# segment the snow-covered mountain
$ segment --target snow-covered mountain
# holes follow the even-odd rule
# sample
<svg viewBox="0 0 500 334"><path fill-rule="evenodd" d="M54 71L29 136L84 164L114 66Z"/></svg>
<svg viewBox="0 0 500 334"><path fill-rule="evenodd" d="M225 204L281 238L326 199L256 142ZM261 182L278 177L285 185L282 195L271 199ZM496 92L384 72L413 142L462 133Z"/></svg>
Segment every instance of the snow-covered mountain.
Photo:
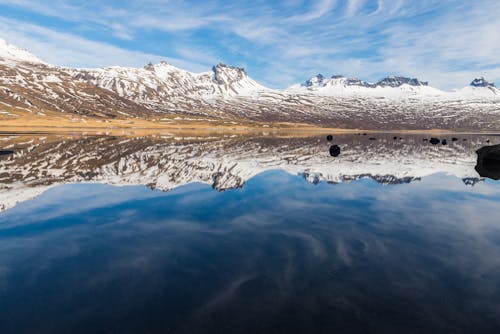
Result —
<svg viewBox="0 0 500 334"><path fill-rule="evenodd" d="M494 83L487 81L484 77L480 77L475 79L471 82L469 86L463 88L455 91L458 96L463 96L481 98L496 98L494 97L500 98L500 90L496 87Z"/></svg>
<svg viewBox="0 0 500 334"><path fill-rule="evenodd" d="M32 54L28 51L11 44L4 40L0 38L0 61L4 63L8 61L19 62L25 62L42 64L44 62Z"/></svg>
<svg viewBox="0 0 500 334"><path fill-rule="evenodd" d="M200 73L192 73L175 67L165 62L154 65L150 63L143 68L131 68L115 67L100 69L85 69L69 70L73 75L75 79L91 82L97 86L117 92L120 96L139 101L158 103L170 98L186 97L207 98L221 96L245 96L266 88L260 85L248 76L244 69L221 64L214 66L210 72Z"/></svg>
<svg viewBox="0 0 500 334"><path fill-rule="evenodd" d="M219 191L242 187L249 179L265 171L277 169L302 177L312 183L327 182L332 184L368 178L383 184L397 184L411 182L435 173L444 173L456 176L469 185L481 181L474 168L477 158L475 151L486 143L490 138L485 136L462 136L456 141L449 140L449 145L433 145L423 140L424 136L405 135L395 140L392 135L377 134L377 140L370 140L368 136L358 135L336 135L335 142L341 149L341 153L337 158L329 155L330 144L322 137L291 138L255 137L187 137L165 136L134 137L64 136L20 136L0 137L2 147L14 150L14 155L0 156L0 211L36 196L55 185L76 182L93 182L120 185L144 185L166 191L185 184L196 182L208 184Z"/></svg>
<svg viewBox="0 0 500 334"><path fill-rule="evenodd" d="M351 78L335 75L327 79L320 74L311 78L301 85L295 85L289 88L290 91L295 93L306 92L326 96L342 96L349 95L353 96L358 95L369 97L403 98L414 95L427 96L437 96L444 95L444 92L420 82L418 79L413 79L402 77L397 77L393 76L385 78L376 83L371 83L355 78Z"/></svg>
<svg viewBox="0 0 500 334"><path fill-rule="evenodd" d="M429 97L438 98L442 100L451 100L459 98L469 99L478 97L491 98L495 99L500 92L493 83L487 81L482 77L474 79L469 86L459 90L448 92L429 86L428 82L413 78L397 76L388 76L375 83L366 82L356 78L350 78L339 75L334 75L328 78L320 74L313 76L303 83L291 86L288 90L292 92L299 93L305 91L327 96L360 95L370 97L374 96L400 99L412 96Z"/></svg>
<svg viewBox="0 0 500 334"><path fill-rule="evenodd" d="M336 86L353 87L375 88L380 87L386 87L397 88L405 85L417 87L424 86L428 86L428 82L422 82L415 78L410 78L398 76L389 76L375 83L371 83L355 78L348 78L341 75L334 75L329 78L325 78L321 73L312 77L300 86L310 88L320 88Z"/></svg>
<svg viewBox="0 0 500 334"><path fill-rule="evenodd" d="M0 117L14 117L21 112L28 112L41 117L50 112L84 115L88 117L162 119L162 115L180 115L188 119L221 120L235 124L247 122L272 122L305 123L331 127L373 129L431 129L435 128L461 130L500 130L500 94L497 88L483 78L475 79L469 87L451 92L445 92L417 79L395 76L389 76L375 83L370 83L357 79L335 75L328 78L322 75L312 77L304 83L282 90L269 89L252 80L243 69L222 64L215 65L211 70L203 73L194 73L177 68L167 63L149 64L142 68L113 67L100 69L78 69L58 67L46 64L26 51L0 40Z"/></svg>

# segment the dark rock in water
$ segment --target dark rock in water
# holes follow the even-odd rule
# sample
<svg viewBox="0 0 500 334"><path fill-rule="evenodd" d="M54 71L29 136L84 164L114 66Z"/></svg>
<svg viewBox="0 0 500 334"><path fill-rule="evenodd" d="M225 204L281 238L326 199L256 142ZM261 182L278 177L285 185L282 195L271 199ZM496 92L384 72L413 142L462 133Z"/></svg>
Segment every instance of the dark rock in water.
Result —
<svg viewBox="0 0 500 334"><path fill-rule="evenodd" d="M367 134L368 133L363 133L363 136L366 136Z"/></svg>
<svg viewBox="0 0 500 334"><path fill-rule="evenodd" d="M339 146L337 145L331 145L329 151L331 156L336 157L340 155L340 151L341 151Z"/></svg>
<svg viewBox="0 0 500 334"><path fill-rule="evenodd" d="M394 135L393 140L397 140L399 138L395 136Z"/></svg>
<svg viewBox="0 0 500 334"><path fill-rule="evenodd" d="M490 143L490 140L486 140L486 143Z"/></svg>
<svg viewBox="0 0 500 334"><path fill-rule="evenodd" d="M500 180L500 145L496 145L492 146L487 146L483 147L476 151L477 155L478 155L477 164L475 167L475 169L481 177L485 177L496 180Z"/></svg>
<svg viewBox="0 0 500 334"><path fill-rule="evenodd" d="M452 139L453 142L458 140L458 138L454 137Z"/></svg>
<svg viewBox="0 0 500 334"><path fill-rule="evenodd" d="M331 135L327 135L326 139L328 140L326 141L332 141L333 140L333 136Z"/></svg>
<svg viewBox="0 0 500 334"><path fill-rule="evenodd" d="M434 137L430 139L430 143L434 145L436 145L440 143L440 140L438 138L434 138Z"/></svg>
<svg viewBox="0 0 500 334"><path fill-rule="evenodd" d="M0 150L0 156L3 155L9 155L14 153L14 151L12 150Z"/></svg>
<svg viewBox="0 0 500 334"><path fill-rule="evenodd" d="M442 145L447 145L447 141L448 140L444 139L441 141Z"/></svg>
<svg viewBox="0 0 500 334"><path fill-rule="evenodd" d="M378 140L376 138L372 137L370 137L369 140Z"/></svg>

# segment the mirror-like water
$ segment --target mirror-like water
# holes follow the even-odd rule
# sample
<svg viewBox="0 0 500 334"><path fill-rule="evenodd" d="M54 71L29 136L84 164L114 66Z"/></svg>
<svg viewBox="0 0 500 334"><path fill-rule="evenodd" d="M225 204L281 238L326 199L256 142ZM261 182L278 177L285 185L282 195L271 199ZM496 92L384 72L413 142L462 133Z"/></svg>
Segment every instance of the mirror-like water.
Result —
<svg viewBox="0 0 500 334"><path fill-rule="evenodd" d="M0 157L0 333L297 333L394 333L411 332L498 333L500 326L500 182L493 180L497 159L495 147L478 159L477 149L500 143L500 138L487 136L448 136L446 144L431 145L427 135L360 135L336 135L330 142L324 137L284 138L258 137L172 137L26 136L14 135L1 137L0 148L14 153ZM332 157L330 146L337 145L341 153Z"/></svg>

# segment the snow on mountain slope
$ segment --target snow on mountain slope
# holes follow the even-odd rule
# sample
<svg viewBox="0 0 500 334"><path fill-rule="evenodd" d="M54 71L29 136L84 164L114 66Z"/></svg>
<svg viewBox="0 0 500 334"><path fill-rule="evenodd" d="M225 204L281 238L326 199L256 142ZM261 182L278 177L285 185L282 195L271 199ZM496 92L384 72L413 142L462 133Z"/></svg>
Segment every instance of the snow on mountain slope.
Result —
<svg viewBox="0 0 500 334"><path fill-rule="evenodd" d="M496 88L494 83L486 81L484 77L474 79L469 86L463 88L455 91L453 93L458 96L472 97L475 98L496 98L500 99L500 89Z"/></svg>
<svg viewBox="0 0 500 334"><path fill-rule="evenodd" d="M3 52L11 58L0 58L0 115L14 115L12 110L22 110L40 115L48 111L97 117L138 118L153 120L172 114L188 120L192 119L229 122L244 122L248 121L302 123L341 128L376 129L440 129L496 131L500 130L500 95L494 85L481 78L474 80L472 87L452 92L444 92L416 79L393 76L387 77L376 83L369 83L358 79L339 76L326 77L319 75L311 78L306 83L283 90L268 89L250 78L242 68L218 64L209 71L201 73L192 73L163 62L141 68L114 67L99 69L76 69L56 67L37 62L24 51L4 43Z"/></svg>
<svg viewBox="0 0 500 334"><path fill-rule="evenodd" d="M446 93L433 87L428 86L428 82L423 82L413 78L394 76L387 77L375 83L371 83L355 78L349 78L339 75L334 75L328 79L320 74L312 77L302 84L293 86L288 89L291 93L310 92L320 95L329 96L361 95L377 97L398 98L409 96L441 96Z"/></svg>
<svg viewBox="0 0 500 334"><path fill-rule="evenodd" d="M143 68L129 68L115 67L100 69L81 69L69 70L75 79L92 83L100 87L116 92L123 97L129 98L135 101L159 103L167 99L173 99L181 97L192 98L209 98L251 95L258 91L266 89L248 76L244 69L220 64L213 67L212 71L201 73L192 73L175 67L165 62L154 65L149 64Z"/></svg>
<svg viewBox="0 0 500 334"><path fill-rule="evenodd" d="M8 63L12 64L12 61L21 62L39 63L44 63L44 62L26 50L15 46L11 44L0 38L0 63Z"/></svg>

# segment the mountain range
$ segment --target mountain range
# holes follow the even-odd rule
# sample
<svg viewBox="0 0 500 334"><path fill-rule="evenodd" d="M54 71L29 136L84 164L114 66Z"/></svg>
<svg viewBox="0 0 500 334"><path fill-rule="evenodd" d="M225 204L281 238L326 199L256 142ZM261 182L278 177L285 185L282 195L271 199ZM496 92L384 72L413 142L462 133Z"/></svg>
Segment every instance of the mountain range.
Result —
<svg viewBox="0 0 500 334"><path fill-rule="evenodd" d="M419 79L396 76L389 76L375 83L337 75L327 77L320 74L313 76L304 82L282 90L267 88L252 79L243 68L219 64L204 73L194 73L180 69L168 63L148 64L142 68L116 67L93 69L71 68L49 65L27 51L0 39L0 121L15 122L16 118L25 120L27 115L33 119L43 119L52 115L64 115L71 119L81 120L136 119L146 120L160 124L177 120L188 121L222 122L232 124L244 124L249 121L258 124L277 122L286 123L304 123L323 127L388 130L403 129L438 129L472 131L500 131L500 90L483 78L476 78L465 88L452 91L442 91Z"/></svg>

